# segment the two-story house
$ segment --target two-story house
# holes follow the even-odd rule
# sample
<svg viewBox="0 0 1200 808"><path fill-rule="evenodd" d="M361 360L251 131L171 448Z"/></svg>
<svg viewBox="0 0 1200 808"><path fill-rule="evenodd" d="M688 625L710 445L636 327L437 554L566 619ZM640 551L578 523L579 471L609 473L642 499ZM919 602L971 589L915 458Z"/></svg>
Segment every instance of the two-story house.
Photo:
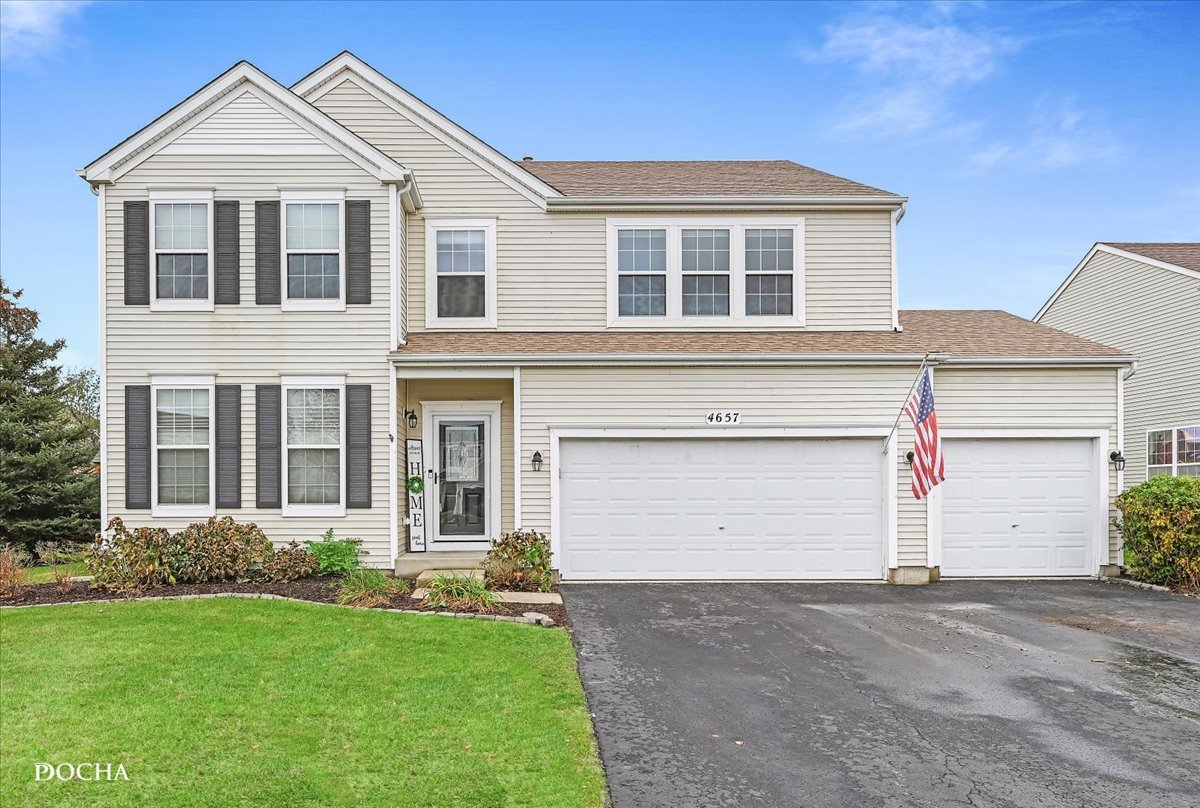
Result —
<svg viewBox="0 0 1200 808"><path fill-rule="evenodd" d="M334 532L363 538L369 564L408 572L474 563L497 534L518 526L547 532L563 579L832 579L924 581L943 575L1093 575L1114 556L1108 513L1118 477L1109 456L1121 446L1119 383L1130 355L999 311L898 311L896 240L905 197L787 162L514 162L346 52L287 89L243 61L80 171L99 197L104 516L174 527L217 513L256 522L277 542ZM907 462L914 435L905 417L892 432L920 362L930 354L949 479L926 500L913 499Z"/></svg>
<svg viewBox="0 0 1200 808"><path fill-rule="evenodd" d="M1038 322L1117 347L1137 356L1136 372L1128 376L1123 389L1126 465L1121 486L1137 484L1154 475L1200 476L1200 243L1107 243L1095 243L1033 318Z"/></svg>

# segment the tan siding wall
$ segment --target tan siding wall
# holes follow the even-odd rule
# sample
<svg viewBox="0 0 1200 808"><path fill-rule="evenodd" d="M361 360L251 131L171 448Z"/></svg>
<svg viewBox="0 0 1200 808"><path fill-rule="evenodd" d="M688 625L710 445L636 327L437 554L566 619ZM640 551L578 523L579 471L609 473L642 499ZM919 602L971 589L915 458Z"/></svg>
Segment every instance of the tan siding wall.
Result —
<svg viewBox="0 0 1200 808"><path fill-rule="evenodd" d="M149 511L124 510L123 387L129 384L147 384L154 375L216 374L217 382L242 384L242 507L230 512L239 520L256 521L275 542L316 537L331 526L339 536L361 536L371 564L390 566L388 508L389 504L387 386L394 377L387 360L390 307L388 265L388 196L381 184L339 155L276 156L158 155L149 158L108 189L106 210L107 442L104 460L109 480L107 499L109 513L137 526L152 522L176 529L192 519L152 519ZM344 518L282 518L278 510L255 509L255 446L254 383L277 384L281 375L345 374L347 383L373 384L372 510L349 510ZM372 200L372 304L348 307L346 312L281 312L280 307L255 305L254 236L254 200L279 198L278 185L326 185L345 186L347 198ZM123 201L147 198L147 188L191 186L215 188L215 198L241 201L241 305L216 307L215 312L151 312L147 306L123 306Z"/></svg>
<svg viewBox="0 0 1200 808"><path fill-rule="evenodd" d="M420 401L501 401L501 428L500 432L501 460L501 531L511 531L514 523L514 466L513 462L514 440L514 409L512 380L502 379L417 379L406 382L402 378L399 383L398 408L401 423L405 409L414 409L421 420L411 436L418 439L425 421ZM430 529L426 539L432 536L432 521L429 521ZM400 487L402 492L405 477L400 476ZM427 459L432 447L425 447ZM435 514L428 514L429 520L435 518ZM401 535L407 536L406 528ZM407 385L407 405L405 402Z"/></svg>
<svg viewBox="0 0 1200 808"><path fill-rule="evenodd" d="M1148 430L1200 424L1200 279L1186 277L1181 274L1105 252L1097 252L1041 319L1043 323L1135 354L1138 358L1137 372L1125 384L1125 437L1123 450L1127 460L1124 480L1127 487L1145 480Z"/></svg>
<svg viewBox="0 0 1200 808"><path fill-rule="evenodd" d="M407 328L415 332L425 328L425 217L496 217L497 225L498 327L513 330L599 330L607 326L606 297L605 218L594 214L549 214L439 139L432 136L350 80L341 81L315 101L315 105L414 172L426 206L419 214L409 216ZM889 329L892 324L890 214L886 212L811 212L806 214L806 309L809 327L816 329Z"/></svg>
<svg viewBox="0 0 1200 808"><path fill-rule="evenodd" d="M240 92L236 90L231 93L233 99L162 148L159 154L182 154L204 149L206 153L240 147L286 148L293 151L333 155L338 152L308 130L281 114L253 92Z"/></svg>
<svg viewBox="0 0 1200 808"><path fill-rule="evenodd" d="M703 413L713 409L738 409L746 427L793 427L872 426L890 427L911 384L914 368L767 368L747 370L722 368L522 369L522 467L536 450L548 455L550 427L703 427ZM944 425L962 428L1115 428L1115 374L1108 370L955 370L941 367L935 373L939 415ZM902 459L914 441L907 419L901 419L897 464L899 564L926 565L926 504L912 498L908 470ZM536 530L550 530L550 474L545 472L522 474L523 522ZM1080 393L1088 398L1085 406L1078 403ZM952 458L946 472L953 474Z"/></svg>

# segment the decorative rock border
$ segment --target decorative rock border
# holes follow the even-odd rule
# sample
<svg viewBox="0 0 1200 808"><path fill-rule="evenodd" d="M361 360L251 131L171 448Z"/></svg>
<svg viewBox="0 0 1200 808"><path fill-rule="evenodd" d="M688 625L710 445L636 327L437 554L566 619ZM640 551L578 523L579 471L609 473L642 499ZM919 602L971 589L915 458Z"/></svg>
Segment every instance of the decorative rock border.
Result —
<svg viewBox="0 0 1200 808"><path fill-rule="evenodd" d="M1177 594L1171 588L1139 581L1133 579L1108 576L1102 576L1099 580L1109 583L1132 587L1149 591Z"/></svg>
<svg viewBox="0 0 1200 808"><path fill-rule="evenodd" d="M119 604L132 602L151 601L203 600L224 598L277 600L337 608L418 615L452 617L524 624L552 627L556 625L553 619L542 613L528 612L520 616L480 614L462 612L377 608L367 608L341 604L320 602L266 593L225 592L217 593L120 598L40 604L0 605L1 610L101 604Z"/></svg>

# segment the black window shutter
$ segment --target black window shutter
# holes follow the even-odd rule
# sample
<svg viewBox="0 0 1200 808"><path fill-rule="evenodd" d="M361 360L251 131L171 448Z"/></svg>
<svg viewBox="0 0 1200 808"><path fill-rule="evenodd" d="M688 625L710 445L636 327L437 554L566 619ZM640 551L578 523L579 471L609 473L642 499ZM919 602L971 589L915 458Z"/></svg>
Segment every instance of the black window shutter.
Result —
<svg viewBox="0 0 1200 808"><path fill-rule="evenodd" d="M281 387L277 385L257 385L256 390L256 504L258 508L281 508Z"/></svg>
<svg viewBox="0 0 1200 808"><path fill-rule="evenodd" d="M241 386L236 384L224 384L215 386L215 434L216 508L241 508Z"/></svg>
<svg viewBox="0 0 1200 808"><path fill-rule="evenodd" d="M370 200L346 200L345 207L346 250L347 274L346 300L347 304L369 304L371 301Z"/></svg>
<svg viewBox="0 0 1200 808"><path fill-rule="evenodd" d="M237 305L240 301L240 206L237 200L221 200L214 203L215 277L215 304Z"/></svg>
<svg viewBox="0 0 1200 808"><path fill-rule="evenodd" d="M255 247L256 303L260 305L280 304L281 287L280 272L280 203L276 201L256 201L255 206Z"/></svg>
<svg viewBox="0 0 1200 808"><path fill-rule="evenodd" d="M124 206L124 305L149 305L150 288L149 223L149 201L125 201Z"/></svg>
<svg viewBox="0 0 1200 808"><path fill-rule="evenodd" d="M127 385L125 389L125 504L127 509L149 509L151 505L151 441L151 389L149 385Z"/></svg>
<svg viewBox="0 0 1200 808"><path fill-rule="evenodd" d="M348 508L371 508L371 385L354 384L346 386L346 484Z"/></svg>

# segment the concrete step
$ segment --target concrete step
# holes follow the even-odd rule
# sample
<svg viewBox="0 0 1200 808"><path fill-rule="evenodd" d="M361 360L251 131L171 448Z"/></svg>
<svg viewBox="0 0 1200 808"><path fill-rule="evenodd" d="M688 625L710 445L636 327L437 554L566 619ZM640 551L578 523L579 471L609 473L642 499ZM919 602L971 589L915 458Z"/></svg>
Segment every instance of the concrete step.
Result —
<svg viewBox="0 0 1200 808"><path fill-rule="evenodd" d="M395 558L395 576L410 579L429 569L473 569L481 566L486 554L482 551L433 551L421 553L402 553Z"/></svg>
<svg viewBox="0 0 1200 808"><path fill-rule="evenodd" d="M445 576L471 578L481 581L485 578L482 569L459 568L461 569L426 569L419 573L416 578L416 583L417 587L425 587L435 579L440 576Z"/></svg>

